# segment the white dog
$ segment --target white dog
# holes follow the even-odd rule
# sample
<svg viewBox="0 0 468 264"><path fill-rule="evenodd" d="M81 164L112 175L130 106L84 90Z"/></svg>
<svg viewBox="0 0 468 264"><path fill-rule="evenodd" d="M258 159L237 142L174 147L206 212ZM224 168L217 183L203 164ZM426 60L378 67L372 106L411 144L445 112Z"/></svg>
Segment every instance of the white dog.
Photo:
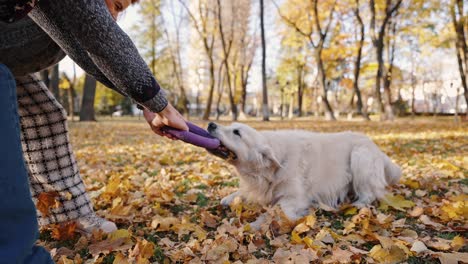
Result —
<svg viewBox="0 0 468 264"><path fill-rule="evenodd" d="M333 133L316 133L298 130L264 131L259 132L247 125L236 123L225 127L210 122L208 129L211 135L219 139L225 147L234 152L237 157L229 161L236 167L240 177L240 189L221 200L221 204L229 205L237 195L244 199L266 205L278 204L291 220L296 220L306 214L310 206L316 205L337 209L341 203L350 202L359 207L365 206L384 195L386 186L397 183L401 175L401 170L365 135L351 132Z"/></svg>

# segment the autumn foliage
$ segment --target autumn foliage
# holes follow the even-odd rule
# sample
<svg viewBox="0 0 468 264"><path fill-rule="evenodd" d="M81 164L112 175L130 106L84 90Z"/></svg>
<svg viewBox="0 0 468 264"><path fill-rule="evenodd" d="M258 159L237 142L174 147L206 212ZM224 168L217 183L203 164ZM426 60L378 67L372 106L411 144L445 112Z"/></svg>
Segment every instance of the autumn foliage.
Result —
<svg viewBox="0 0 468 264"><path fill-rule="evenodd" d="M248 124L261 129L293 128L327 132L353 130L367 133L403 170L403 177L399 184L390 189L386 198L369 208L356 208L345 205L338 213L310 207L309 215L294 223L289 221L278 207L264 208L237 200L228 209L219 205L220 199L237 189L238 180L232 167L201 149L181 143L158 138L141 122L101 122L94 124L71 124L72 138L82 174L97 213L117 223L119 230L109 235L97 233L87 237L75 232L73 226L55 226L42 230L40 243L49 249L58 263L306 263L439 263L457 263L468 259L466 239L468 208L467 202L468 144L467 123L456 127L450 119L407 120L390 123L295 121L262 123L252 122ZM264 211L268 213L261 231L254 232L248 224ZM53 206L53 197L46 195L43 204Z"/></svg>

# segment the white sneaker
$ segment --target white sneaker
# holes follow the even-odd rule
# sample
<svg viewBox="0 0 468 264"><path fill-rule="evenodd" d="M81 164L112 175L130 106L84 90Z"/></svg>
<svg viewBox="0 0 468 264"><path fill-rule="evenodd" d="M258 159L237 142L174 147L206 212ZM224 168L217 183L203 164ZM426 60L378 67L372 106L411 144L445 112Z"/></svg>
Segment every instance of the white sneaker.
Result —
<svg viewBox="0 0 468 264"><path fill-rule="evenodd" d="M117 230L117 226L112 222L105 219L97 216L94 212L85 216L81 217L76 220L77 226L78 229L87 233L91 234L94 230L98 230L99 229L106 233L111 233Z"/></svg>

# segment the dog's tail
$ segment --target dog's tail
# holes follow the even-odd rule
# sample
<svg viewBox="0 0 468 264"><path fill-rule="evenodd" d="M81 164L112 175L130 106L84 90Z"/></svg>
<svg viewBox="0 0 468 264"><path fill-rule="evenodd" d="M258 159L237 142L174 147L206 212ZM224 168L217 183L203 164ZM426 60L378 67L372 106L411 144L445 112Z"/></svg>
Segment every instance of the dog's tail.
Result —
<svg viewBox="0 0 468 264"><path fill-rule="evenodd" d="M397 165L391 161L391 160L387 155L383 154L384 158L384 166L385 178L388 184L391 185L398 183L402 174L401 168Z"/></svg>

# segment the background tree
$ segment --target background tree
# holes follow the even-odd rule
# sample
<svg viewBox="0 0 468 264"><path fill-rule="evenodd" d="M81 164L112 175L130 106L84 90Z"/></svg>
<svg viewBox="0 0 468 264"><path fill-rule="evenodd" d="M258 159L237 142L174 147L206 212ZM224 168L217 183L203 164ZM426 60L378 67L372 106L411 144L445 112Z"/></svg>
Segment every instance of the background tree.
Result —
<svg viewBox="0 0 468 264"><path fill-rule="evenodd" d="M181 35L180 37L182 26L185 18L181 15L176 13L173 1L169 1L170 14L172 18L172 24L175 28L174 37L172 37L168 30L169 25L163 18L164 32L168 43L174 75L176 80L176 84L179 88L180 93L180 97L176 106L183 115L184 113L188 119L189 115L189 111L188 106L190 103L187 97L185 86L185 76L182 63L181 55L182 51L181 40Z"/></svg>
<svg viewBox="0 0 468 264"><path fill-rule="evenodd" d="M208 120L211 112L211 108L213 99L213 95L215 86L215 69L214 46L216 38L216 20L215 13L212 9L212 5L203 0L196 1L197 7L197 11L192 11L183 0L179 0L179 1L188 14L197 33L199 37L202 42L205 53L208 60L208 69L210 78L209 81L209 87L208 98L206 104L206 108L202 118L204 120Z"/></svg>
<svg viewBox="0 0 468 264"><path fill-rule="evenodd" d="M361 8L359 0L355 0L354 11L355 18L358 23L357 32L358 30L357 45L357 54L355 59L354 70L354 78L353 87L357 100L356 106L357 114L362 115L363 119L370 120L368 115L366 109L363 108L363 103L361 93L359 86L359 77L361 68L362 50L364 45L365 37L365 26L360 13L360 8Z"/></svg>
<svg viewBox="0 0 468 264"><path fill-rule="evenodd" d="M335 120L335 118L332 107L327 96L330 81L327 77L326 67L326 63L323 58L323 52L325 47L331 43L328 38L331 26L335 23L334 14L335 16L336 1L322 1L314 0L310 1L298 0L289 0L284 5L281 11L278 7L279 14L287 24L306 38L307 38L314 51L314 57L317 68L318 84L322 92L322 101L325 107L326 120ZM321 12L319 12L319 1L320 3L320 8ZM324 10L328 10L328 12L324 12Z"/></svg>
<svg viewBox="0 0 468 264"><path fill-rule="evenodd" d="M287 28L282 32L284 35L281 42L281 60L277 68L276 73L278 80L278 84L283 91L290 95L294 94L297 95L297 114L299 117L303 115L303 106L305 85L305 77L309 70L307 66L307 61L310 59L307 44L307 42L303 36L298 33Z"/></svg>
<svg viewBox="0 0 468 264"><path fill-rule="evenodd" d="M83 93L80 114L80 121L96 121L94 105L96 92L96 80L91 76L87 74L86 73L83 89Z"/></svg>
<svg viewBox="0 0 468 264"><path fill-rule="evenodd" d="M466 34L468 34L468 17L465 12L464 7L464 0L451 0L450 7L450 14L455 32L455 46L458 65L461 81L464 91L464 95L466 103L468 104L468 86L467 82L468 70L468 47ZM468 109L466 117L468 118Z"/></svg>
<svg viewBox="0 0 468 264"><path fill-rule="evenodd" d="M378 66L375 78L375 93L378 110L381 114L381 120L393 119L393 112L391 104L392 102L390 88L384 86L385 100L382 100L381 90L382 84L384 81L384 77L387 77L387 73L385 68L383 54L384 56L384 48L385 42L384 42L386 35L389 21L399 8L403 0L376 0L381 1L377 5L375 0L369 0L369 5L371 12L370 34L371 36L373 45L375 49ZM383 17L379 25L377 21L379 17Z"/></svg>
<svg viewBox="0 0 468 264"><path fill-rule="evenodd" d="M217 10L218 26L221 43L223 57L222 61L225 69L226 83L227 83L229 100L231 108L232 116L232 120L237 120L238 116L238 111L237 106L235 102L234 97L235 89L233 92L233 87L231 69L229 61L235 37L235 32L234 28L236 21L237 16L236 5L236 1L228 2L222 2L226 4L222 7L221 0L217 0ZM230 18L226 19L223 15L223 10L229 10Z"/></svg>
<svg viewBox="0 0 468 264"><path fill-rule="evenodd" d="M50 70L49 91L50 89L51 91L55 97L56 98L60 98L59 85L60 78L59 69L59 64L55 64Z"/></svg>
<svg viewBox="0 0 468 264"><path fill-rule="evenodd" d="M265 36L264 15L264 1L260 0L260 27L261 31L262 53L262 104L263 120L265 121L269 121L269 117L270 113L269 114L268 97L267 81L266 74L266 45Z"/></svg>

